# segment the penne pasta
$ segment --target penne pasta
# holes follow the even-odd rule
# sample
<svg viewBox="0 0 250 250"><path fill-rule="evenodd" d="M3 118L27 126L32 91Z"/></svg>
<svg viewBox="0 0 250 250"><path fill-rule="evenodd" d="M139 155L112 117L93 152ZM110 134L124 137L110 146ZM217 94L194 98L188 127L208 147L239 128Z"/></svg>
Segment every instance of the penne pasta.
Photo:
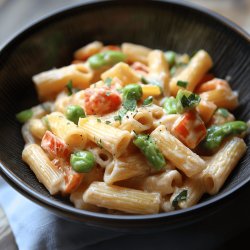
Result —
<svg viewBox="0 0 250 250"><path fill-rule="evenodd" d="M171 79L170 84L170 90L171 94L175 96L180 88L177 84L178 81L183 81L188 83L186 89L190 91L193 91L202 78L208 70L212 67L213 63L211 58L207 52L203 50L199 50L191 60L186 68L179 74L175 77Z"/></svg>
<svg viewBox="0 0 250 250"><path fill-rule="evenodd" d="M134 62L140 62L146 64L147 64L147 58L148 56L151 51L152 50L144 46L138 45L131 43L123 43L121 46L122 52L126 55L127 61L131 63Z"/></svg>
<svg viewBox="0 0 250 250"><path fill-rule="evenodd" d="M61 186L63 182L63 175L61 171L54 166L48 157L42 149L41 147L36 144L28 144L24 149L22 153L22 157L25 162L29 165L31 169L35 174L37 178L47 189L50 193L50 194L54 194L58 193L61 189Z"/></svg>
<svg viewBox="0 0 250 250"><path fill-rule="evenodd" d="M236 137L232 137L226 142L216 154L212 157L203 173L204 184L207 192L210 194L216 194L220 189L231 172L232 172L240 158L243 156L246 151L246 145L243 139Z"/></svg>
<svg viewBox="0 0 250 250"><path fill-rule="evenodd" d="M65 89L67 84L71 81L74 88L84 89L88 87L93 76L91 71L87 65L81 64L77 64L73 65L66 66L58 69L53 69L36 75L32 78L37 90L40 100L49 100L54 99L57 94L61 91Z"/></svg>
<svg viewBox="0 0 250 250"><path fill-rule="evenodd" d="M65 141L69 146L69 147L73 149L78 148L84 148L85 145L87 141L87 136L84 130L76 125L72 122L67 119L66 118L62 113L58 112L54 112L46 116L47 118L50 130L56 135Z"/></svg>
<svg viewBox="0 0 250 250"><path fill-rule="evenodd" d="M112 184L118 181L125 180L134 177L139 176L143 176L149 173L150 169L149 165L147 163L144 158L141 154L133 154L131 155L125 156L118 158L114 158L114 160L106 167L104 175L104 182L108 184Z"/></svg>
<svg viewBox="0 0 250 250"><path fill-rule="evenodd" d="M205 162L196 154L183 144L176 138L172 135L166 129L162 124L161 126L159 126L151 133L151 137L155 140L155 142L160 150L162 151L163 155L179 169L185 173L188 177L190 177L199 173L205 168Z"/></svg>
<svg viewBox="0 0 250 250"><path fill-rule="evenodd" d="M79 121L79 127L83 129L88 139L97 144L100 148L104 148L105 149L113 155L117 157L119 157L126 149L131 139L131 136L129 132L115 128L103 123L98 122L95 118L80 118Z"/></svg>
<svg viewBox="0 0 250 250"><path fill-rule="evenodd" d="M114 209L128 213L137 214L151 214L158 213L160 208L161 198L158 193L149 193L138 190L126 188L121 187L113 185L108 185L103 182L93 182L85 192L83 197L84 202L92 204L101 207L109 208L110 209Z"/></svg>

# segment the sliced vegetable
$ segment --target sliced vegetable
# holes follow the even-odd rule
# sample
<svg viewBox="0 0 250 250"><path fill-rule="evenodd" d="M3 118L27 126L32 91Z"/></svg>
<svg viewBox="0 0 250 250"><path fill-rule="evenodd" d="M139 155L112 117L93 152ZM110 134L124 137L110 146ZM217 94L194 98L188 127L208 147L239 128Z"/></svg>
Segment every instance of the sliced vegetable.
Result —
<svg viewBox="0 0 250 250"><path fill-rule="evenodd" d="M47 130L44 135L41 142L41 146L50 156L54 158L56 157L65 158L65 159L69 156L70 152L70 150L67 144L61 139L55 135L51 132Z"/></svg>
<svg viewBox="0 0 250 250"><path fill-rule="evenodd" d="M71 105L67 107L66 111L66 115L67 119L68 119L76 124L78 124L79 117L80 118L84 118L85 116L86 118L85 113L82 107L78 105Z"/></svg>
<svg viewBox="0 0 250 250"><path fill-rule="evenodd" d="M206 136L206 128L204 123L198 114L194 111L188 111L181 115L175 122L172 128L171 132L181 141L187 146L192 149L194 149Z"/></svg>
<svg viewBox="0 0 250 250"><path fill-rule="evenodd" d="M205 139L202 143L202 146L206 149L210 150L214 150L218 148L226 137L232 135L239 135L242 133L247 131L248 127L246 123L242 121L234 121L232 122L228 122L224 124L220 125L216 125L211 127L207 130L207 135Z"/></svg>
<svg viewBox="0 0 250 250"><path fill-rule="evenodd" d="M32 109L27 109L25 110L24 110L16 114L16 118L20 123L24 123L27 122L31 117L32 119L33 113Z"/></svg>
<svg viewBox="0 0 250 250"><path fill-rule="evenodd" d="M95 164L95 160L94 156L91 152L87 151L79 151L71 155L70 159L70 163L72 167L76 172L85 173L90 172L94 166Z"/></svg>
<svg viewBox="0 0 250 250"><path fill-rule="evenodd" d="M170 98L166 98L165 103L164 101L163 107L165 110L167 114L176 114L177 112L177 102L175 98L173 97L168 97Z"/></svg>
<svg viewBox="0 0 250 250"><path fill-rule="evenodd" d="M141 134L137 135L133 142L141 151L145 156L151 165L157 170L159 170L163 168L166 164L165 158L164 157L162 153L160 152L155 143L151 138L149 135Z"/></svg>
<svg viewBox="0 0 250 250"><path fill-rule="evenodd" d="M141 99L142 95L142 87L140 85L136 84L128 84L130 85L126 85L123 89L123 99L130 99L130 100L132 99L137 101Z"/></svg>
<svg viewBox="0 0 250 250"><path fill-rule="evenodd" d="M87 115L103 115L109 113L118 109L121 104L122 100L120 95L116 90L108 88L107 86L102 86L104 87L95 88L91 88L85 89L84 95L85 111Z"/></svg>
<svg viewBox="0 0 250 250"><path fill-rule="evenodd" d="M177 112L179 113L183 113L196 107L199 103L201 99L200 96L191 92L186 90L180 89L177 94L176 98L177 104Z"/></svg>
<svg viewBox="0 0 250 250"><path fill-rule="evenodd" d="M92 56L88 59L89 64L92 69L98 69L104 66L112 66L117 63L125 60L126 57L125 54L119 51L109 50L108 50L101 53L96 54Z"/></svg>

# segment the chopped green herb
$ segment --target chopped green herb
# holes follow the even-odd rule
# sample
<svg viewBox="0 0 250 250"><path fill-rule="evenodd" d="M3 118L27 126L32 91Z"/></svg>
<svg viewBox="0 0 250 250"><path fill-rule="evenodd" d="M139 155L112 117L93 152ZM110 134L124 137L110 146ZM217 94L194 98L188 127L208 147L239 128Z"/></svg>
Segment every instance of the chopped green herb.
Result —
<svg viewBox="0 0 250 250"><path fill-rule="evenodd" d="M149 83L149 82L146 78L142 76L141 78L141 82L146 85L150 84Z"/></svg>
<svg viewBox="0 0 250 250"><path fill-rule="evenodd" d="M105 121L105 122L107 125L111 123L110 121Z"/></svg>
<svg viewBox="0 0 250 250"><path fill-rule="evenodd" d="M97 118L97 122L100 123L101 123L101 119L99 118Z"/></svg>
<svg viewBox="0 0 250 250"><path fill-rule="evenodd" d="M68 94L69 96L73 94L73 83L71 79L66 85L67 91L68 89Z"/></svg>
<svg viewBox="0 0 250 250"><path fill-rule="evenodd" d="M187 197L188 191L185 189L183 190L176 196L172 202L172 206L176 209L178 208L179 204L179 202L184 201L188 200L187 199Z"/></svg>
<svg viewBox="0 0 250 250"><path fill-rule="evenodd" d="M163 103L163 108L164 108L167 114L176 114L177 112L177 102L175 98L173 97L168 97L167 99L166 97L164 104Z"/></svg>
<svg viewBox="0 0 250 250"><path fill-rule="evenodd" d="M115 121L119 121L121 124L122 117L119 115L115 116L114 115L114 119Z"/></svg>
<svg viewBox="0 0 250 250"><path fill-rule="evenodd" d="M136 109L137 103L135 99L126 99L123 101L123 105L124 109L126 109L128 111L134 111Z"/></svg>
<svg viewBox="0 0 250 250"><path fill-rule="evenodd" d="M181 80L177 81L177 86L179 86L185 88L187 87L188 83L189 82L183 81L179 81Z"/></svg>
<svg viewBox="0 0 250 250"><path fill-rule="evenodd" d="M33 113L32 109L28 109L24 110L20 112L17 114L16 113L16 118L20 123L24 123L30 119L33 115Z"/></svg>
<svg viewBox="0 0 250 250"><path fill-rule="evenodd" d="M179 113L183 113L188 110L195 108L199 103L201 99L200 96L191 92L186 90L180 89L177 94L176 98L177 104L177 112Z"/></svg>
<svg viewBox="0 0 250 250"><path fill-rule="evenodd" d="M229 116L229 111L228 110L223 108L220 108L217 110L218 114L222 115L225 119L226 118Z"/></svg>
<svg viewBox="0 0 250 250"><path fill-rule="evenodd" d="M144 106L148 106L152 104L153 102L153 98L154 97L150 96L148 97L144 100L142 105Z"/></svg>
<svg viewBox="0 0 250 250"><path fill-rule="evenodd" d="M109 77L105 79L104 83L109 87L111 86L112 78Z"/></svg>

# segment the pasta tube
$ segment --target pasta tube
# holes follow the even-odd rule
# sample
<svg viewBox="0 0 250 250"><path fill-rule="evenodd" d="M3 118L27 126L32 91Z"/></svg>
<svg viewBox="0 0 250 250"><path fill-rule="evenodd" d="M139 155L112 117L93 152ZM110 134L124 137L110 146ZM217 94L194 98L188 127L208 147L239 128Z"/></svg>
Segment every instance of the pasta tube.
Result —
<svg viewBox="0 0 250 250"><path fill-rule="evenodd" d="M104 207L106 208L119 210L124 212L136 214L151 214L158 213L159 211L161 200L159 193L149 193L134 189L126 188L113 185L108 185L103 182L93 182L86 191L83 196L83 201L100 207Z"/></svg>
<svg viewBox="0 0 250 250"><path fill-rule="evenodd" d="M83 129L86 133L88 139L95 143L101 148L103 148L115 156L118 157L125 151L131 139L131 134L127 131L121 130L108 125L101 122L99 122L94 118L88 117L90 118L80 118L79 121L79 127Z"/></svg>
<svg viewBox="0 0 250 250"><path fill-rule="evenodd" d="M136 73L128 64L121 62L119 63L118 63L110 69L101 74L101 78L104 82L107 78L114 78L114 77L118 78L121 82L122 85L124 86L131 83L136 83L140 81L140 79L138 75Z"/></svg>
<svg viewBox="0 0 250 250"><path fill-rule="evenodd" d="M230 174L246 151L246 145L243 139L237 137L233 137L228 140L212 158L208 163L207 167L203 173L203 178L206 190L210 194L216 194L220 189L229 175Z"/></svg>
<svg viewBox="0 0 250 250"><path fill-rule="evenodd" d="M158 192L163 196L173 193L176 186L180 186L182 183L182 177L180 173L176 170L166 170L165 172L157 175L149 176L146 178L143 184L143 190L150 192Z"/></svg>
<svg viewBox="0 0 250 250"><path fill-rule="evenodd" d="M150 52L148 56L148 62L149 72L148 76L150 79L154 79L160 83L163 88L165 94L169 95L169 81L170 77L169 68L167 60L166 60L163 52L159 50L154 50Z"/></svg>
<svg viewBox="0 0 250 250"><path fill-rule="evenodd" d="M178 81L184 81L188 83L186 89L190 91L193 91L206 72L211 68L213 63L211 58L207 52L203 50L199 50L191 60L187 67L179 74L170 81L170 90L171 94L175 96L180 88L177 84Z"/></svg>
<svg viewBox="0 0 250 250"><path fill-rule="evenodd" d="M151 133L151 138L155 140L155 142L159 149L168 160L173 163L176 167L182 171L189 177L190 177L201 172L205 167L205 163L198 155L193 152L175 137L168 132L165 127L165 126L162 125L158 127Z"/></svg>
<svg viewBox="0 0 250 250"><path fill-rule="evenodd" d="M22 157L25 162L29 165L31 169L35 174L37 178L47 189L52 195L55 194L60 191L62 183L63 183L63 175L61 171L54 166L46 154L42 149L41 147L36 144L28 144L24 149L22 153Z"/></svg>
<svg viewBox="0 0 250 250"><path fill-rule="evenodd" d="M68 144L71 149L78 148L84 148L86 143L87 139L85 131L81 128L80 128L72 122L67 119L66 118L62 113L58 112L54 112L46 116L47 118L50 130L56 135L62 139Z"/></svg>
<svg viewBox="0 0 250 250"><path fill-rule="evenodd" d="M150 168L147 163L144 157L140 154L135 154L137 155L132 155L124 156L118 159L119 158L114 158L114 160L106 167L104 175L104 179L105 183L110 184L112 184L118 181L129 179L129 178L137 176L142 176L148 173L149 173Z"/></svg>
<svg viewBox="0 0 250 250"><path fill-rule="evenodd" d="M32 79L35 84L40 100L49 100L54 98L59 92L63 90L69 81L72 81L73 87L77 88L82 89L89 87L92 77L92 73L90 69L86 65L82 64L74 64L76 65L71 65L63 67L58 69L54 69L37 74Z"/></svg>
<svg viewBox="0 0 250 250"><path fill-rule="evenodd" d="M151 51L152 50L148 48L143 46L130 43L123 43L121 46L122 52L126 55L127 61L131 63L134 62L140 62L146 64L147 64L147 59L148 55Z"/></svg>

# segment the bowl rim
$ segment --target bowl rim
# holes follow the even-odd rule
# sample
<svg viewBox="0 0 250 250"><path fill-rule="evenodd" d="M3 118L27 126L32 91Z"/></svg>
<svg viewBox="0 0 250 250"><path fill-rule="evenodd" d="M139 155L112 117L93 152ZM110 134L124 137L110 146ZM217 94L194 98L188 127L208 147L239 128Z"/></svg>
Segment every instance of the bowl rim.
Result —
<svg viewBox="0 0 250 250"><path fill-rule="evenodd" d="M137 221L159 219L163 218L166 219L175 216L177 217L185 214L189 214L197 210L205 209L221 202L230 197L245 185L250 182L250 176L233 188L218 196L197 204L191 207L178 210L156 214L142 215L115 215L93 212L76 208L52 199L41 194L27 185L25 181L24 181L14 174L6 167L5 167L0 158L0 174L13 188L26 197L47 208L79 217L79 216L102 219L126 221ZM37 28L44 27L46 23L60 19L64 16L68 16L71 12L80 11L86 11L100 7L119 6L127 4L136 6L142 2L149 5L156 5L164 7L171 5L175 5L177 7L183 7L190 10L193 10L211 18L235 32L250 44L250 35L242 28L227 18L202 6L188 2L182 2L171 0L160 0L150 1L152 0L137 1L129 0L125 3L124 1L108 0L102 0L100 1L90 1L83 3L79 3L60 8L35 20L12 36L0 49L0 59L9 54L14 46L21 43L23 39L37 29ZM2 64L0 60L0 69Z"/></svg>

